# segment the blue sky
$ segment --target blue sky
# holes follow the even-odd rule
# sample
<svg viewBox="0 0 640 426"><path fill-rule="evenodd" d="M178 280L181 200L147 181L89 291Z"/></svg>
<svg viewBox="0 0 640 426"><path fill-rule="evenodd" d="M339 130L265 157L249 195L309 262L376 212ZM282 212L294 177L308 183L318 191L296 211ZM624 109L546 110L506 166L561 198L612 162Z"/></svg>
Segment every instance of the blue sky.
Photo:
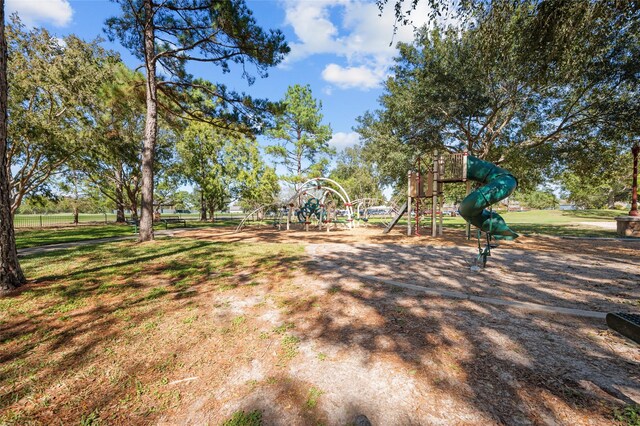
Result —
<svg viewBox="0 0 640 426"><path fill-rule="evenodd" d="M371 1L347 0L248 0L247 4L262 27L282 30L292 51L282 64L270 70L268 79L259 79L251 86L234 75L223 75L218 67L212 66L193 68L192 73L214 82L224 82L231 88L254 96L277 100L282 98L288 86L295 84L309 84L316 99L322 100L325 123L331 124L334 133L331 144L339 149L355 144L359 139L352 129L356 124L356 118L366 112L377 108L377 99L382 94L381 84L388 75L396 50L390 43L412 40L412 28L402 28L393 36L393 12L390 8L381 17L376 5ZM6 0L6 14L17 12L25 24L32 26L44 26L59 37L73 33L86 40L102 37L106 39L103 30L105 19L119 13L119 6L107 0ZM130 67L135 68L141 64L116 42L112 43L105 40L104 46L119 52ZM425 11L419 11L412 16L426 16Z"/></svg>

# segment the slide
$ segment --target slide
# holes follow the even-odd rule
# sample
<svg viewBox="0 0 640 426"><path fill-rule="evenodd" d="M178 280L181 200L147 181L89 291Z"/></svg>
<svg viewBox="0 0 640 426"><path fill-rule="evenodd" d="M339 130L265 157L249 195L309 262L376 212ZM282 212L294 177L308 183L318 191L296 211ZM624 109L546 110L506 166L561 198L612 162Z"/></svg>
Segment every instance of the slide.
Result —
<svg viewBox="0 0 640 426"><path fill-rule="evenodd" d="M486 208L509 196L517 188L517 179L509 172L491 163L469 155L467 161L467 179L486 184L471 193L460 203L459 213L467 222L486 232L490 232L495 239L512 240L520 236L510 229L499 214L489 212Z"/></svg>
<svg viewBox="0 0 640 426"><path fill-rule="evenodd" d="M389 233L391 229L395 226L404 214L406 213L408 206L407 202L405 201L401 206L398 212L394 218L385 229L382 234L386 234Z"/></svg>

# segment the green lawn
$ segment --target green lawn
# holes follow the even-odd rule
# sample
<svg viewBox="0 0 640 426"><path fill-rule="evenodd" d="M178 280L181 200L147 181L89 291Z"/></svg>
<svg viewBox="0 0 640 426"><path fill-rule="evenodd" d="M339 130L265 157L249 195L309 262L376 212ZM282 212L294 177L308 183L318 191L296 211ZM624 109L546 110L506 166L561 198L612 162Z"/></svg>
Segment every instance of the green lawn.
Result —
<svg viewBox="0 0 640 426"><path fill-rule="evenodd" d="M508 224L517 232L524 235L542 234L547 235L585 237L616 237L615 230L585 225L579 222L612 222L615 217L626 213L615 210L592 210L570 211L546 210L535 210L523 212L511 212L502 214ZM83 226L62 228L45 228L24 230L16 229L17 248L24 248L52 244L112 237L116 237L133 235L133 227L126 225L110 225ZM239 219L235 218L228 220L220 220L213 222L187 221L187 228L235 226L239 223ZM460 216L454 218L445 216L443 222L446 228L464 229L465 223ZM378 223L380 219L372 217L369 223ZM402 220L396 227L406 226L406 220ZM157 230L165 229L163 224L155 226ZM428 218L422 222L425 227L430 223ZM271 221L264 221L255 223L271 224ZM169 229L175 229L177 225L170 225Z"/></svg>
<svg viewBox="0 0 640 426"><path fill-rule="evenodd" d="M537 235L535 234L558 236L589 237L617 237L615 229L607 229L585 224L580 222L609 222L613 223L616 216L620 216L627 213L617 210L594 210L561 211L557 210L535 210L519 212L510 212L500 213L510 227L515 231L523 235ZM445 215L443 222L445 227L464 230L465 222L460 216L453 218ZM421 221L423 226L428 227L431 219L427 217ZM406 226L406 220L401 220L397 226ZM376 219L371 220L374 224Z"/></svg>
<svg viewBox="0 0 640 426"><path fill-rule="evenodd" d="M17 249L44 245L104 238L133 235L133 227L126 225L112 225L81 226L69 228L48 228L24 230L16 229L16 239Z"/></svg>
<svg viewBox="0 0 640 426"><path fill-rule="evenodd" d="M16 235L17 249L53 244L113 237L130 236L134 235L134 227L129 225L107 224L109 225L85 225L73 227L56 228L54 227L30 229L16 229ZM214 222L186 221L186 228L236 226L240 221L236 218L228 220L218 220ZM183 225L170 224L167 229L184 229ZM153 225L155 230L162 230L166 229L164 224L160 224Z"/></svg>

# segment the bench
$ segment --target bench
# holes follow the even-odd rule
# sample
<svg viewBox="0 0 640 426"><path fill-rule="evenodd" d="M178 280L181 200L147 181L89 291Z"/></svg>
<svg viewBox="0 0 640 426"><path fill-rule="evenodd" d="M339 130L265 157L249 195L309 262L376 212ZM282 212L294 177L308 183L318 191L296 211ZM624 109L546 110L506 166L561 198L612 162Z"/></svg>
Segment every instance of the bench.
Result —
<svg viewBox="0 0 640 426"><path fill-rule="evenodd" d="M166 218L161 218L159 222L164 223L165 227L165 229L168 229L168 224L177 223L182 223L183 227L186 227L186 220L178 217L164 217Z"/></svg>
<svg viewBox="0 0 640 426"><path fill-rule="evenodd" d="M165 225L165 229L168 229L168 225L176 223L182 223L183 227L186 227L186 220L178 217L165 217L167 218L162 218L158 221L153 223L162 223ZM134 233L138 233L138 229L140 222L139 220L127 219L125 222L129 225L134 227Z"/></svg>
<svg viewBox="0 0 640 426"><path fill-rule="evenodd" d="M136 220L132 219L126 219L125 221L128 225L133 226L134 226L134 233L138 233L139 221L139 219Z"/></svg>

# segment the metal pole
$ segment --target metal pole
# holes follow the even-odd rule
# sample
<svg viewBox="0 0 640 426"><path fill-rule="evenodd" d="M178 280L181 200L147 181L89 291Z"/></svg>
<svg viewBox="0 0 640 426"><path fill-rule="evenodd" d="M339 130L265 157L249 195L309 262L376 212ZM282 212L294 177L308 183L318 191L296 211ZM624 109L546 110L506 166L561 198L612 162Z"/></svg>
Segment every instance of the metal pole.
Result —
<svg viewBox="0 0 640 426"><path fill-rule="evenodd" d="M638 155L640 152L640 144L636 143L632 149L633 159L633 169L632 192L632 200L631 209L629 212L629 216L640 216L640 212L638 210Z"/></svg>
<svg viewBox="0 0 640 426"><path fill-rule="evenodd" d="M407 218L408 216L407 223L407 235L410 236L412 235L412 224L411 220L412 206L412 197L409 196L407 202Z"/></svg>
<svg viewBox="0 0 640 426"><path fill-rule="evenodd" d="M471 238L471 224L467 222L466 223L466 228L465 230L466 238L469 239ZM472 181L468 180L466 182L466 196L468 196L471 192L471 182Z"/></svg>
<svg viewBox="0 0 640 426"><path fill-rule="evenodd" d="M407 206L407 235L410 236L412 235L411 215L412 205L412 199L411 195L412 183L412 173L410 170L408 173L408 183Z"/></svg>
<svg viewBox="0 0 640 426"><path fill-rule="evenodd" d="M436 151L434 152L433 173L433 183L432 192L431 209L432 213L431 218L431 237L437 237L437 220L436 211L438 203L438 181L440 177L439 158L438 152Z"/></svg>
<svg viewBox="0 0 640 426"><path fill-rule="evenodd" d="M421 197L420 190L421 181L420 168L420 160L418 160L418 169L416 178L417 182L416 189L417 193L416 202L415 227L415 234L416 236L420 236L419 222L420 218L420 195Z"/></svg>

